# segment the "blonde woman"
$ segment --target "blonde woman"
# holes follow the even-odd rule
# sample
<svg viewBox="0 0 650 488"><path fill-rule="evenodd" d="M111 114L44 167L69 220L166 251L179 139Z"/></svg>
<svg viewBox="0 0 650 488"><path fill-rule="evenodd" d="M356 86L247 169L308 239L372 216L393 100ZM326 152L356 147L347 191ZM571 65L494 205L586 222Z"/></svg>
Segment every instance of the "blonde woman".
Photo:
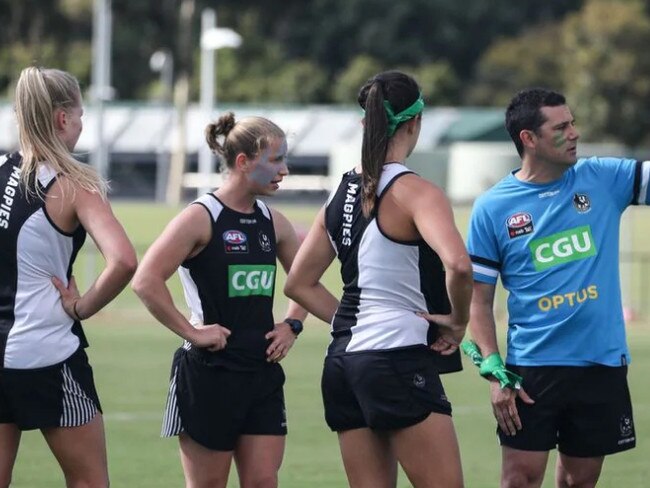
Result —
<svg viewBox="0 0 650 488"><path fill-rule="evenodd" d="M270 120L259 117L249 117L237 121L231 112L206 127L206 139L211 149L222 157L229 175L222 187L199 198L181 212L168 226L147 252L133 281L133 288L157 320L185 340L174 356L168 400L163 426L163 436L179 436L181 458L187 487L225 488L233 457L236 464L241 488L276 488L287 432L283 388L285 377L279 362L287 355L302 327L306 312L294 303L290 303L284 320L274 321L273 300L275 290L276 260L288 271L300 245L291 223L280 213L270 208L257 197L274 195L287 172L287 145L284 132ZM174 305L166 282L177 269L191 314L189 321Z"/></svg>
<svg viewBox="0 0 650 488"><path fill-rule="evenodd" d="M136 268L135 252L122 227L113 215L106 197L106 185L91 168L75 160L72 153L82 130L82 99L77 79L63 71L31 67L23 70L17 83L15 107L19 131L20 152L0 156L0 332L0 487L9 486L22 431L39 428L63 471L68 487L105 487L109 484L103 423L100 404L85 349L88 345L80 322L92 316L108 303L125 287ZM89 233L106 261L105 268L83 296L78 292L72 272L74 260L86 237Z"/></svg>

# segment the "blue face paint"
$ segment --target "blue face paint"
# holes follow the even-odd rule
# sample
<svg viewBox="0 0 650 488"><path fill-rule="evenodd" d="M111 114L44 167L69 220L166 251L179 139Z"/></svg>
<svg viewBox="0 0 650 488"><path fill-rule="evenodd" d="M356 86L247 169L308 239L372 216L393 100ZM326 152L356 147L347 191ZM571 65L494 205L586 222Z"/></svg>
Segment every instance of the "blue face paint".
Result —
<svg viewBox="0 0 650 488"><path fill-rule="evenodd" d="M271 183L283 169L286 170L286 166L287 144L286 140L282 140L280 145L275 139L258 157L254 169L248 174L251 180L260 185L265 186Z"/></svg>

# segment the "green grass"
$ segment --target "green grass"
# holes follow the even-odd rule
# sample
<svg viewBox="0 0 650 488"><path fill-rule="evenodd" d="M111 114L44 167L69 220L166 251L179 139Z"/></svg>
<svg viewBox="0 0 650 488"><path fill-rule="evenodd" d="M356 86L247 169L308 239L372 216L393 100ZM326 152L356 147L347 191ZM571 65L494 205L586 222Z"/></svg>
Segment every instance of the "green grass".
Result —
<svg viewBox="0 0 650 488"><path fill-rule="evenodd" d="M88 351L105 413L112 486L119 488L174 487L184 486L175 439L159 439L162 410L166 395L171 355L181 341L154 320L128 288L103 311L85 324L91 345ZM282 488L327 488L347 486L335 436L325 425L320 397L320 373L326 346L329 340L327 326L310 317L303 332L284 364L287 378L286 395L290 431L281 475ZM496 441L487 385L466 361L466 371L442 378L454 408L454 420L460 443L467 488L492 488L498 486L500 466L500 451ZM599 488L639 488L648 486L650 477L650 392L647 387L647 373L650 369L650 323L637 320L628 327L633 363L630 369L630 380L639 446L635 450L607 458ZM28 432L23 435L12 486L18 488L45 488L64 485L57 465L38 432ZM177 210L144 204L117 204L115 210L141 254ZM307 227L317 209L313 207L281 207L293 222ZM647 217L634 213L635 237L640 247L643 234L647 236ZM82 290L87 280L84 269L89 266L87 251L80 259L76 271ZM330 269L325 280L333 289L338 286L337 269ZM179 309L185 307L178 284L175 280L172 285ZM276 314L281 317L286 306L286 299L278 295ZM458 218L461 229L466 227L467 209L459 209ZM543 487L553 487L552 471L550 467ZM238 487L236 475L233 468L229 487ZM401 475L399 487L409 487L408 481ZM277 287L280 291L285 276L280 276Z"/></svg>

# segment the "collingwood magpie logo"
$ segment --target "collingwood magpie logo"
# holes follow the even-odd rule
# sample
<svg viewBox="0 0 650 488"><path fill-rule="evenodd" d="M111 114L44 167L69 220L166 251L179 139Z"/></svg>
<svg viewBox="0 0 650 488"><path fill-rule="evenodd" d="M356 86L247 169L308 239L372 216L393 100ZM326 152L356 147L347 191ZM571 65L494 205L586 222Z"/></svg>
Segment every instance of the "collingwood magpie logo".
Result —
<svg viewBox="0 0 650 488"><path fill-rule="evenodd" d="M619 424L621 437L628 437L632 435L633 427L632 419L626 415L624 415L620 417L620 422Z"/></svg>
<svg viewBox="0 0 650 488"><path fill-rule="evenodd" d="M418 388L424 388L426 384L426 380L425 380L424 376L418 373L415 373L413 377L413 384Z"/></svg>
<svg viewBox="0 0 650 488"><path fill-rule="evenodd" d="M271 252L272 248L271 247L271 243L269 238L261 229L259 232L259 243L263 252Z"/></svg>
<svg viewBox="0 0 650 488"><path fill-rule="evenodd" d="M573 204L576 209L580 213L588 213L591 209L591 204L588 195L579 193L575 193L573 199Z"/></svg>

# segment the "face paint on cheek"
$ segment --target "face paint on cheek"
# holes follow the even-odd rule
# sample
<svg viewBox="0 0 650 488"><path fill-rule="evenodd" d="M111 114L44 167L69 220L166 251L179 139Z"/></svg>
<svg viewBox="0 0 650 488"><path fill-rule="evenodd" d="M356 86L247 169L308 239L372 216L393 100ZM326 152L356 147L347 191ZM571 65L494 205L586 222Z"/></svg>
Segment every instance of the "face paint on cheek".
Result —
<svg viewBox="0 0 650 488"><path fill-rule="evenodd" d="M566 143L566 138L561 134L557 134L553 136L553 144L555 148L559 148L560 147Z"/></svg>
<svg viewBox="0 0 650 488"><path fill-rule="evenodd" d="M251 172L249 176L254 182L264 186L268 185L276 176L278 173L278 167L269 161L270 150L266 148L261 155L255 167Z"/></svg>

